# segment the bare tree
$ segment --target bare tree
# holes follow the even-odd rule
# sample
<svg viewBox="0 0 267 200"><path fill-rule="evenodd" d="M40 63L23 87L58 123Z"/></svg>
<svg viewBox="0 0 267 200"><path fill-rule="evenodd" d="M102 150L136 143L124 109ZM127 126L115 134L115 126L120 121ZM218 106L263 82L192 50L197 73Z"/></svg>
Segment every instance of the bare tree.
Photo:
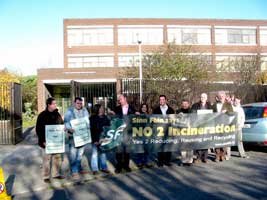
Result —
<svg viewBox="0 0 267 200"><path fill-rule="evenodd" d="M151 54L147 54L143 57L142 61L143 71L143 75L144 79L169 80L184 80L197 81L202 80L207 78L208 72L207 74L210 64L207 56L202 54L191 54L191 46L179 46L172 44L167 45L162 47L157 51ZM138 66L133 66L131 67L127 67L122 69L121 78L139 78L139 73Z"/></svg>

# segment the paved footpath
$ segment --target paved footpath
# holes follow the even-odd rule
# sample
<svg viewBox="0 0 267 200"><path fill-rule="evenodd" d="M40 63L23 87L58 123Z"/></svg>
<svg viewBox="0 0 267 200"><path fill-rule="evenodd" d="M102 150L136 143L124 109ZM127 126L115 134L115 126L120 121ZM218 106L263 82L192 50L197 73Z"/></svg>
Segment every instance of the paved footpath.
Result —
<svg viewBox="0 0 267 200"><path fill-rule="evenodd" d="M0 145L0 164L4 169L8 192L13 195L13 199L35 199L39 200L46 199L73 199L77 200L88 199L193 199L248 199L250 200L263 199L267 200L267 152L265 149L248 151L249 159L244 159L234 156L237 152L233 152L231 160L220 163L216 163L210 160L207 164L196 164L190 167L179 166L179 160L174 160L171 167L144 169L140 170L136 168L132 161L131 166L134 170L130 173L105 176L102 174L95 176L89 174L81 178L80 182L74 182L68 176L64 181L47 184L43 183L41 171L41 152L39 148L36 144L37 140L33 129L28 135L24 142L14 146L10 145ZM63 170L65 175L69 175L68 162L68 158L64 155ZM84 156L83 164L86 168L91 156ZM114 170L113 164L114 160L110 159L108 164L111 171ZM86 155L89 155L90 148L86 148ZM112 158L113 154L108 156Z"/></svg>

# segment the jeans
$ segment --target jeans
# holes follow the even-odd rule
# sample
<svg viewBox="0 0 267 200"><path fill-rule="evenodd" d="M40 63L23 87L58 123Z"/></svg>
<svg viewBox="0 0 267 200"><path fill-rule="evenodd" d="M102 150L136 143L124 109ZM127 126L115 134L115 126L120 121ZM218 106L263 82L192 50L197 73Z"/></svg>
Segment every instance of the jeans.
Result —
<svg viewBox="0 0 267 200"><path fill-rule="evenodd" d="M99 170L98 163L98 157L100 160L100 169L103 170L107 170L107 163L106 154L99 151L97 146L94 144L92 144L92 150L91 163L91 167L92 171L97 171Z"/></svg>
<svg viewBox="0 0 267 200"><path fill-rule="evenodd" d="M84 151L85 146L77 147L74 146L74 140L72 139L70 139L69 146L69 152L70 162L71 172L72 174L80 172L83 170L81 164L81 162Z"/></svg>

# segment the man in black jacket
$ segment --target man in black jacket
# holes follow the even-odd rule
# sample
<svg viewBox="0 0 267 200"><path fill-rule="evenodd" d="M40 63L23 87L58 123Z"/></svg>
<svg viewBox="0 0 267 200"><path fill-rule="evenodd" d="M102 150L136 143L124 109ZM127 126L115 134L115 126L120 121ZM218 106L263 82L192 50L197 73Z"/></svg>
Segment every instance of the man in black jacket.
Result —
<svg viewBox="0 0 267 200"><path fill-rule="evenodd" d="M117 148L116 157L117 164L116 165L115 173L120 173L122 170L123 167L127 172L131 172L131 168L129 166L130 157L130 153L129 153L126 145L124 144L121 145L121 146ZM128 119L124 117L131 114L138 114L134 108L133 106L129 105L127 101L127 97L125 94L121 94L120 96L119 94L119 101L120 105L116 107L114 111L116 115L118 115L125 118L126 121ZM127 137L127 135L124 136Z"/></svg>
<svg viewBox="0 0 267 200"><path fill-rule="evenodd" d="M165 115L170 114L174 114L174 110L169 106L167 104L167 99L165 95L160 95L159 98L159 103L160 105L153 110L153 114L160 114ZM162 168L164 163L166 166L171 166L171 159L172 153L170 152L158 152L158 166Z"/></svg>
<svg viewBox="0 0 267 200"><path fill-rule="evenodd" d="M49 97L46 101L46 109L39 114L37 120L36 127L36 131L38 138L38 143L41 148L42 148L43 168L43 176L44 182L50 182L50 178L51 168L55 171L51 174L53 178L58 179L62 179L65 177L60 175L61 163L62 163L61 154L46 154L45 151L46 143L45 130L45 126L48 125L52 125L63 124L63 121L61 115L60 115L56 106L56 102L55 98L51 97ZM52 161L52 165L50 164Z"/></svg>

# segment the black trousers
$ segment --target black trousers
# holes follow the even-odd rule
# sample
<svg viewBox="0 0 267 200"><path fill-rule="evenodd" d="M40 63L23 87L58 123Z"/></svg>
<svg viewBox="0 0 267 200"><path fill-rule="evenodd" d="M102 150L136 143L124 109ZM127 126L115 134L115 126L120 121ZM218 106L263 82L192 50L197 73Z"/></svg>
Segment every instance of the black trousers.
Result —
<svg viewBox="0 0 267 200"><path fill-rule="evenodd" d="M172 153L170 152L158 152L158 165L169 164L170 164L171 160Z"/></svg>
<svg viewBox="0 0 267 200"><path fill-rule="evenodd" d="M196 150L196 153L197 159L204 161L202 160L207 160L208 156L208 149L204 149L200 150Z"/></svg>
<svg viewBox="0 0 267 200"><path fill-rule="evenodd" d="M126 169L130 167L129 166L130 154L125 152L121 153L116 153L116 159L117 163L116 165L116 169L121 170L122 168Z"/></svg>

